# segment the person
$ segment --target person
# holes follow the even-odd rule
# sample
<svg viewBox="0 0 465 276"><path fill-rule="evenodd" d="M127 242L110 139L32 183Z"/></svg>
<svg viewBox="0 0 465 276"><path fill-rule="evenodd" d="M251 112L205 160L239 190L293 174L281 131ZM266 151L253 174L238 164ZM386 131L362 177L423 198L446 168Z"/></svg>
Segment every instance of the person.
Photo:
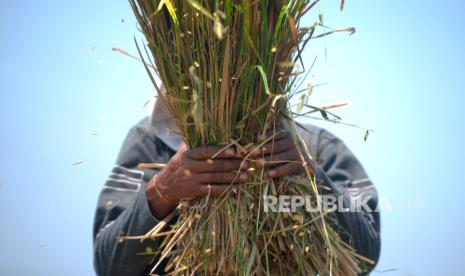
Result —
<svg viewBox="0 0 465 276"><path fill-rule="evenodd" d="M236 186L247 181L247 164L240 165L242 161L234 156L234 151L229 149L216 156L214 163L206 161L219 151L219 147L207 146L191 149L187 149L176 130L174 119L169 116L165 106L160 101L156 101L152 114L141 121L131 129L123 144L115 165L99 196L93 231L94 243L94 267L98 275L147 275L152 267L150 262L153 256L138 254L146 251L147 246L155 247L161 240L129 240L119 243L117 238L122 235L136 236L145 234L172 211L180 200L206 196L218 196L231 187L232 180ZM360 196L369 198L368 205L375 210L377 203L377 192L360 163L342 141L327 131L312 125L306 125L301 133L314 159L318 161L312 165L316 177L334 192L343 196L346 201ZM337 219L344 231L340 232L341 237L352 245L358 254L370 259L375 263L367 269L372 270L378 260L380 252L380 218L378 212L370 212L364 209L356 212L337 212ZM276 136L272 145L265 145L265 151L259 154L263 159L258 164L267 167L267 176L273 178L302 173L304 167L296 162L285 162L271 167L269 161L291 160L300 160L298 152L289 133L283 132ZM167 163L162 169L136 168L141 163ZM163 274L162 265L157 273ZM242 171L237 178L237 170Z"/></svg>

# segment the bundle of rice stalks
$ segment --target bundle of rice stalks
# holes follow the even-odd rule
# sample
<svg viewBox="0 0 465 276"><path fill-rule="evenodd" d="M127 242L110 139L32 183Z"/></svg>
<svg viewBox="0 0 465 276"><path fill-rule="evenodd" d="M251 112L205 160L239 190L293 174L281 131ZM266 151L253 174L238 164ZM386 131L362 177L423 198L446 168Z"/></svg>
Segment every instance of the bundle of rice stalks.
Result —
<svg viewBox="0 0 465 276"><path fill-rule="evenodd" d="M321 18L313 25L305 28L300 26L301 18L317 4L319 0L256 0L129 0L147 42L143 47L138 47L139 53L159 96L177 123L187 145L191 148L204 145L221 145L234 148L244 160L249 160L251 152L265 142L258 138L268 129L277 129L278 124L284 125L293 135L297 145L300 138L290 114L288 101L295 95L300 73L294 64L301 63L301 51L314 36L315 30L322 25ZM221 198L203 198L181 203L177 210L142 238L165 237L157 252L161 255L154 269L163 261L167 262L166 270L173 274L265 275L284 275L288 273L307 275L355 275L360 270L358 257L349 246L342 241L330 225L338 222L327 213L298 210L288 213L263 211L263 195L301 195L316 198L318 191L311 169L303 164L306 170L305 175L289 177L274 181L265 178L263 169L251 170L251 181ZM162 81L166 94L157 85L154 74ZM165 226L175 216L179 218L167 230ZM301 155L302 163L309 151L304 146Z"/></svg>

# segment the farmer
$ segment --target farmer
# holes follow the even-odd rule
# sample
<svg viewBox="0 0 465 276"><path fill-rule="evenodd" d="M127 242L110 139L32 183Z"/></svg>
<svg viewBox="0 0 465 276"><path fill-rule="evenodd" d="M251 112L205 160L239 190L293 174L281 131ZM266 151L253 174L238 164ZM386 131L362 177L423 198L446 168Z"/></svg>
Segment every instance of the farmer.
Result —
<svg viewBox="0 0 465 276"><path fill-rule="evenodd" d="M241 160L234 157L234 151L229 149L216 156L213 164L206 161L219 151L219 147L208 146L191 149L186 149L172 119L161 102L157 101L150 117L144 119L131 129L123 145L113 169L99 197L93 232L94 242L94 264L97 275L127 276L148 274L151 268L150 260L152 256L137 254L146 251L147 246L153 247L158 241L148 240L141 242L135 239L118 243L117 238L121 235L143 235L169 214L181 200L207 196L219 196L230 187L233 180L237 186L247 181L248 176L241 164ZM301 133L316 162L307 161L319 181L334 193L343 195L344 202L357 198L368 198L367 205L374 211L377 205L376 191L360 163L343 142L325 130L312 126L305 126ZM352 245L359 254L377 262L380 251L380 220L378 211L370 212L364 208L355 212L336 212L339 223L344 229L338 231L343 239ZM267 176L274 178L303 173L305 168L297 162L280 163L271 167L270 161L300 161L299 154L289 133L283 132L275 137L273 146L265 145L265 151L259 155L262 160L256 164L267 167ZM138 163L167 163L163 169L137 169ZM235 171L243 170L238 178ZM161 267L159 274L163 274ZM368 268L373 269L374 264Z"/></svg>

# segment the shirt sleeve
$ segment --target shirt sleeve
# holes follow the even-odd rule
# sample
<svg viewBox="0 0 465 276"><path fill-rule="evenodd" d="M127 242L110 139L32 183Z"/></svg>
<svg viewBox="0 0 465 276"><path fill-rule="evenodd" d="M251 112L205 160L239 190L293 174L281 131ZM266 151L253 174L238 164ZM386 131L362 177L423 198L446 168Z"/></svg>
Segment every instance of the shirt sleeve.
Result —
<svg viewBox="0 0 465 276"><path fill-rule="evenodd" d="M151 213L146 196L146 185L158 170L150 169L137 169L137 163L166 163L174 152L154 136L147 135L145 128L138 125L131 129L124 142L116 163L107 180L99 196L94 222L93 238L94 242L94 265L97 275L142 275L148 273L150 263L154 256L139 254L146 252L148 246L156 250L159 239L143 241L133 240L118 241L118 236L133 236L145 234L159 222Z"/></svg>
<svg viewBox="0 0 465 276"><path fill-rule="evenodd" d="M365 269L368 274L375 266L378 261L380 253L380 216L377 209L378 201L378 197L376 189L359 161L343 142L328 131L322 129L310 128L311 136L316 135L318 139L312 139L309 146L318 164L315 170L315 176L320 181L330 190L329 193L337 196L338 209L342 201L342 206L345 211L337 210L336 215L338 222L338 226L336 230L344 241L350 244L355 250L359 254L373 261L375 264L367 264Z"/></svg>

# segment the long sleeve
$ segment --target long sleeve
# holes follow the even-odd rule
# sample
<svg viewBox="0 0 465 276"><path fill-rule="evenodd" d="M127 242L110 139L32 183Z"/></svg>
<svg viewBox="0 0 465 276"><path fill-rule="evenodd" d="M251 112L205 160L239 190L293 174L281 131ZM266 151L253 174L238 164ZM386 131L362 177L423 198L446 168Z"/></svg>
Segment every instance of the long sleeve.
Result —
<svg viewBox="0 0 465 276"><path fill-rule="evenodd" d="M360 163L354 155L341 140L325 130L311 126L306 128L309 132L303 136L307 138L313 136L312 139L305 139L318 163L315 174L317 179L323 182L323 184L331 190L331 194L339 195L338 200L342 199L344 208L355 207L357 202L360 208L347 212L337 212L336 217L342 229L336 229L340 235L342 239L351 244L357 253L375 262L375 264L367 267L368 271L366 273L370 272L375 266L379 258L380 252L380 216L376 209L378 202L377 191ZM364 208L363 203L369 208Z"/></svg>
<svg viewBox="0 0 465 276"><path fill-rule="evenodd" d="M93 235L94 239L94 266L97 274L114 276L123 275L142 275L149 272L149 263L153 256L137 254L146 252L148 246L155 249L160 240L147 240L143 242L136 240L129 240L118 242L118 237L122 235L143 235L156 225L158 221L150 211L146 195L146 188L147 184L156 171L148 169L139 170L136 165L143 162L166 163L174 152L154 136L147 134L148 120L146 119L131 129L123 145L115 165L101 192L95 216Z"/></svg>

